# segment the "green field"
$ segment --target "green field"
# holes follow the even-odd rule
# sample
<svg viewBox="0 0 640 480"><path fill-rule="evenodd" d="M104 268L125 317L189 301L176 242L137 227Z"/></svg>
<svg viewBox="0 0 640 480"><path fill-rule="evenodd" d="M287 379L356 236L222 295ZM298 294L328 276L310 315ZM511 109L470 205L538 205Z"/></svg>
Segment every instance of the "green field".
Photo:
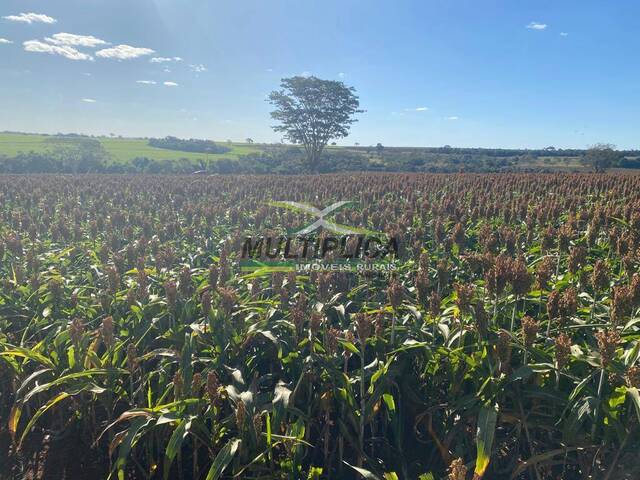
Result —
<svg viewBox="0 0 640 480"><path fill-rule="evenodd" d="M228 147L232 151L222 154L207 154L188 152L183 152L157 148L149 146L146 139L97 137L111 157L114 162L126 163L137 157L145 157L156 160L176 160L184 158L191 160L206 159L236 159L240 156L259 151L259 148L251 145L238 143L229 144L220 142L220 144ZM0 155L14 156L20 153L27 153L31 152L42 153L50 151L58 146L55 136L23 134L14 134L0 133Z"/></svg>

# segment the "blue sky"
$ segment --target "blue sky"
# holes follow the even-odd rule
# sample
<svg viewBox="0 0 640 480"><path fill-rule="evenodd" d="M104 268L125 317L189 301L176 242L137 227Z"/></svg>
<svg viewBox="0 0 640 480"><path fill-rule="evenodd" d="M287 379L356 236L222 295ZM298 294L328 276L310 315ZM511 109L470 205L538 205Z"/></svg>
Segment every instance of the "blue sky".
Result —
<svg viewBox="0 0 640 480"><path fill-rule="evenodd" d="M367 110L342 144L376 144L405 146L582 147L598 142L614 143L621 148L640 148L640 35L637 29L640 7L638 0L197 0L1 0L0 18L0 130L153 136L171 135L215 139L278 141L280 136L270 130L269 106L264 97L286 76L305 73L344 81L358 90L363 108Z"/></svg>

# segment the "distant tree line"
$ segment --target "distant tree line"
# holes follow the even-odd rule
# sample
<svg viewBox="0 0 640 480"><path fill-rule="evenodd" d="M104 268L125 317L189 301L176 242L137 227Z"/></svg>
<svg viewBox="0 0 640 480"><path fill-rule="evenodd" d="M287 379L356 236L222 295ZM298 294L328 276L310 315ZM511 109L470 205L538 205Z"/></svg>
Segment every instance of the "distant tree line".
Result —
<svg viewBox="0 0 640 480"><path fill-rule="evenodd" d="M148 145L153 147L178 151L201 153L220 154L227 153L232 150L225 146L221 146L210 140L190 139L181 139L170 136L163 138L150 138L148 141Z"/></svg>
<svg viewBox="0 0 640 480"><path fill-rule="evenodd" d="M51 142L51 149L44 153L29 152L10 157L0 155L0 173L101 173L206 174L300 174L309 173L309 165L302 146L266 145L259 151L233 159L190 159L160 160L144 157L138 157L126 162L113 161L98 139L84 138L80 141L55 140ZM448 151L433 149L374 147L374 152L368 155L360 149L325 149L314 170L321 173L366 171L387 172L424 172L445 173L460 172L552 171L555 167L545 161L536 163L536 156L521 150L512 150L513 156L491 155L492 149L452 149ZM623 156L617 151L612 152L607 146L599 145L588 151L580 151L576 157L593 170L600 171L611 167L626 168L640 168L640 153L635 152L635 156Z"/></svg>

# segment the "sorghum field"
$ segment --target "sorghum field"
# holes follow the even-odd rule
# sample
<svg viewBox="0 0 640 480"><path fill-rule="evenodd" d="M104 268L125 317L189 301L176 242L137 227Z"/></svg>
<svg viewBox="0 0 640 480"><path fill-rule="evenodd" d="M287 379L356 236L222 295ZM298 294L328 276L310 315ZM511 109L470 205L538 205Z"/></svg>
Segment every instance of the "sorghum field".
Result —
<svg viewBox="0 0 640 480"><path fill-rule="evenodd" d="M265 176L0 176L0 478L241 479L618 479L640 478L640 177L595 174L503 175L352 174L297 177ZM333 221L395 235L401 241L396 273L251 273L238 270L238 253L244 237L309 224L309 216L267 205L272 200L306 201L321 209L341 199L359 202L335 214Z"/></svg>

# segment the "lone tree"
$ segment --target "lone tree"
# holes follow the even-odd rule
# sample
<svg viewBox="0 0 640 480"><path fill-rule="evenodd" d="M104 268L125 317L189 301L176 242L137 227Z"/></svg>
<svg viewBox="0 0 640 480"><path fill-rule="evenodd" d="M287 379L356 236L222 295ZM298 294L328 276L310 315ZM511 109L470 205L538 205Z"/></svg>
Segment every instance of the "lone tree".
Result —
<svg viewBox="0 0 640 480"><path fill-rule="evenodd" d="M616 161L621 157L620 153L615 150L615 146L610 144L595 144L588 149L582 158L582 162L593 167L596 172L600 173L613 166Z"/></svg>
<svg viewBox="0 0 640 480"><path fill-rule="evenodd" d="M300 144L304 146L308 166L311 171L317 171L321 155L330 140L348 137L351 124L357 121L353 115L363 112L359 108L359 100L353 87L348 87L341 81L323 80L313 76L308 77L296 76L281 80L281 89L270 93L268 101L276 108L271 113L271 117L281 123L272 127L274 131L284 133L284 138L295 144Z"/></svg>

